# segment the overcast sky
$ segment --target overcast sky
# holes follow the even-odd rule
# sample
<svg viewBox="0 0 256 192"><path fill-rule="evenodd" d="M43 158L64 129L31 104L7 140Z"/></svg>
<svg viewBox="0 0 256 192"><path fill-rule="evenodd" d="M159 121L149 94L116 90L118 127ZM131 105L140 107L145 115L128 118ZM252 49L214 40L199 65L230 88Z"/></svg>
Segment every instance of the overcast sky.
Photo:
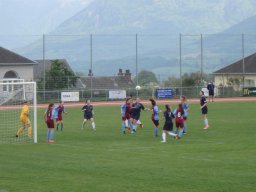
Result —
<svg viewBox="0 0 256 192"><path fill-rule="evenodd" d="M9 35L15 34L26 35L37 34L41 34L49 32L56 27L62 22L87 6L92 0L0 0L0 19L1 27L0 34Z"/></svg>

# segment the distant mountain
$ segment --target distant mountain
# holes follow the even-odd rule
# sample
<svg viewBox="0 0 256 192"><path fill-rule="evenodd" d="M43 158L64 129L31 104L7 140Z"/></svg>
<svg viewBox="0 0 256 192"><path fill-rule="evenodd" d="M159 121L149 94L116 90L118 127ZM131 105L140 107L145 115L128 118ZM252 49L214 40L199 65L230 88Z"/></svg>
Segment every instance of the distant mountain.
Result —
<svg viewBox="0 0 256 192"><path fill-rule="evenodd" d="M179 34L182 33L182 72L199 71L201 66L200 47L200 34L205 33L210 35L205 35L203 43L204 48L203 52L204 56L204 71L210 72L232 60L241 56L237 51L241 48L241 38L237 35L243 31L247 33L246 27L249 27L253 33L253 27L249 24L254 21L249 17L255 14L256 1L252 0L196 0L122 0L118 1L114 0L93 0L87 7L72 17L68 19L46 36L45 53L47 59L64 58L68 60L74 70L87 74L90 67L90 34L93 34L92 39L93 73L96 75L106 75L116 73L120 67L129 69L135 74L136 65L135 48L135 34L138 34L138 58L139 70L144 69L152 70L159 76L164 79L173 74L179 75ZM42 57L42 39L19 51L30 58L39 59ZM233 40L229 34L224 35L221 32L236 34ZM219 36L211 35L215 33ZM236 42L236 46L232 43Z"/></svg>
<svg viewBox="0 0 256 192"><path fill-rule="evenodd" d="M64 22L52 32L55 34L86 34L90 33L97 34L133 34L137 33L148 34L166 34L170 33L174 34L179 33L214 33L219 32L255 14L256 1L252 0L206 0L138 0L95 0L74 16Z"/></svg>
<svg viewBox="0 0 256 192"><path fill-rule="evenodd" d="M206 59L208 53L208 61L211 61L212 69L215 70L219 69L238 60L242 59L243 55L245 57L252 54L256 52L256 15L246 19L234 25L220 33L207 35L204 37L203 44L205 48Z"/></svg>

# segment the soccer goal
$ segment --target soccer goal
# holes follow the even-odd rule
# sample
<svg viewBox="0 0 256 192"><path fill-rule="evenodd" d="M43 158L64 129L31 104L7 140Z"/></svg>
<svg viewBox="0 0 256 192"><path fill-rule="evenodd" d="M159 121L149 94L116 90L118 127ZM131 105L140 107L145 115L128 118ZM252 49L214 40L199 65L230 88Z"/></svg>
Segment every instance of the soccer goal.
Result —
<svg viewBox="0 0 256 192"><path fill-rule="evenodd" d="M2 80L0 80L0 143L7 143L28 142L32 142L37 143L37 109L36 86L36 82L27 82L21 81L17 82ZM21 115L23 109L27 110L27 106L29 110L29 115Z"/></svg>

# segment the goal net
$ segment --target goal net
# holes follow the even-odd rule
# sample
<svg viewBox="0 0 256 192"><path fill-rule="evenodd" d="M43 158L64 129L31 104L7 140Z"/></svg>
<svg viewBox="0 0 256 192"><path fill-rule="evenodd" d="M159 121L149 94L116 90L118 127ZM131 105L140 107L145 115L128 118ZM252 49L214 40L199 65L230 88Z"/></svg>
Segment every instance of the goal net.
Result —
<svg viewBox="0 0 256 192"><path fill-rule="evenodd" d="M7 143L28 142L32 142L37 143L37 111L36 104L37 106L36 99L36 83L34 82L12 81L0 80L0 143Z"/></svg>

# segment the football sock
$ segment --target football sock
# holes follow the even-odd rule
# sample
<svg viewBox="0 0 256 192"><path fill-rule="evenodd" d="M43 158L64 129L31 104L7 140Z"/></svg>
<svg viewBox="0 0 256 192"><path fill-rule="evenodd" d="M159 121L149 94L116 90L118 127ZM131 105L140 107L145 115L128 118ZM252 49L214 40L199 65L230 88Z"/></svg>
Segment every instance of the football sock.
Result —
<svg viewBox="0 0 256 192"><path fill-rule="evenodd" d="M31 138L32 138L32 127L28 127L28 137Z"/></svg>
<svg viewBox="0 0 256 192"><path fill-rule="evenodd" d="M57 123L56 129L58 132L58 128L59 124Z"/></svg>
<svg viewBox="0 0 256 192"><path fill-rule="evenodd" d="M157 136L158 134L158 128L156 127L154 127L154 136Z"/></svg>
<svg viewBox="0 0 256 192"><path fill-rule="evenodd" d="M181 129L180 131L179 129L178 136L181 138L183 134L183 129Z"/></svg>
<svg viewBox="0 0 256 192"><path fill-rule="evenodd" d="M61 123L61 132L63 129L63 123Z"/></svg>
<svg viewBox="0 0 256 192"><path fill-rule="evenodd" d="M133 126L132 124L129 120L128 122L129 126L132 130Z"/></svg>
<svg viewBox="0 0 256 192"><path fill-rule="evenodd" d="M166 133L164 131L162 134L162 141L165 142L166 142Z"/></svg>
<svg viewBox="0 0 256 192"><path fill-rule="evenodd" d="M205 117L204 122L205 126L208 126L208 119L206 118Z"/></svg>
<svg viewBox="0 0 256 192"><path fill-rule="evenodd" d="M92 121L91 125L94 130L95 128L95 123L93 122Z"/></svg>
<svg viewBox="0 0 256 192"><path fill-rule="evenodd" d="M47 134L47 140L50 140L51 139L50 135L51 137L51 133L48 129Z"/></svg>
<svg viewBox="0 0 256 192"><path fill-rule="evenodd" d="M22 135L23 129L24 128L19 128L16 134L16 135L20 136L21 133Z"/></svg>
<svg viewBox="0 0 256 192"><path fill-rule="evenodd" d="M125 121L125 127L128 127L129 125L127 118Z"/></svg>
<svg viewBox="0 0 256 192"><path fill-rule="evenodd" d="M169 132L167 133L171 136L175 136L177 135L171 132Z"/></svg>
<svg viewBox="0 0 256 192"><path fill-rule="evenodd" d="M54 131L50 131L50 139L52 140L54 137Z"/></svg>
<svg viewBox="0 0 256 192"><path fill-rule="evenodd" d="M122 121L122 131L124 131L125 127L125 123L126 122Z"/></svg>
<svg viewBox="0 0 256 192"><path fill-rule="evenodd" d="M187 126L185 122L184 125L183 132L186 132L187 130Z"/></svg>
<svg viewBox="0 0 256 192"><path fill-rule="evenodd" d="M83 120L82 127L83 129L84 127L86 122L84 121Z"/></svg>
<svg viewBox="0 0 256 192"><path fill-rule="evenodd" d="M133 129L135 132L137 129L137 124L133 124L132 130Z"/></svg>

